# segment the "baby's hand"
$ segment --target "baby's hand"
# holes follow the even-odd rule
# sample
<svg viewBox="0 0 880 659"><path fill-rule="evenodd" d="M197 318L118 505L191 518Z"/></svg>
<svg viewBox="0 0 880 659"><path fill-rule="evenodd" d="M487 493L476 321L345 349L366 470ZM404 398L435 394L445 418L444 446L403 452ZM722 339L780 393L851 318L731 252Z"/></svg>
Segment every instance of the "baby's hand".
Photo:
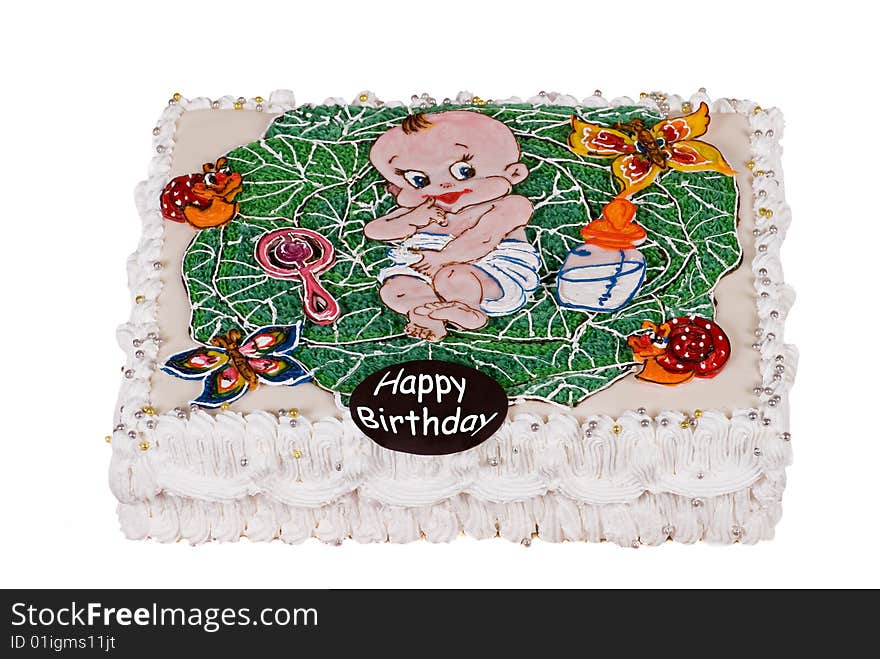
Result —
<svg viewBox="0 0 880 659"><path fill-rule="evenodd" d="M431 250L412 250L423 258L411 266L414 270L431 278L433 278L436 274L448 261L441 251Z"/></svg>
<svg viewBox="0 0 880 659"><path fill-rule="evenodd" d="M407 222L414 227L422 228L432 223L435 223L441 226L446 226L447 222L445 211L435 205L435 201L429 198L424 202L407 214Z"/></svg>

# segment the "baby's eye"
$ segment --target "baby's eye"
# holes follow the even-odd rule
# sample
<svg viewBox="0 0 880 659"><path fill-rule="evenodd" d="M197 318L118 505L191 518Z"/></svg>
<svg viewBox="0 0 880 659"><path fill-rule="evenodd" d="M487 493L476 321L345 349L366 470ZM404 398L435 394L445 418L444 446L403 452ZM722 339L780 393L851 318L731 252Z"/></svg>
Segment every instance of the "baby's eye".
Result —
<svg viewBox="0 0 880 659"><path fill-rule="evenodd" d="M653 344L656 347L662 349L666 347L668 343L668 338L654 337Z"/></svg>
<svg viewBox="0 0 880 659"><path fill-rule="evenodd" d="M217 181L216 175L212 172L210 172L205 174L204 179L204 183L210 186L216 185Z"/></svg>
<svg viewBox="0 0 880 659"><path fill-rule="evenodd" d="M424 188L430 184L430 180L426 173L416 170L408 170L402 174L407 182L414 187L418 189Z"/></svg>
<svg viewBox="0 0 880 659"><path fill-rule="evenodd" d="M457 162L450 166L450 171L453 177L459 180L465 180L471 178L475 175L475 170L468 161L463 160Z"/></svg>

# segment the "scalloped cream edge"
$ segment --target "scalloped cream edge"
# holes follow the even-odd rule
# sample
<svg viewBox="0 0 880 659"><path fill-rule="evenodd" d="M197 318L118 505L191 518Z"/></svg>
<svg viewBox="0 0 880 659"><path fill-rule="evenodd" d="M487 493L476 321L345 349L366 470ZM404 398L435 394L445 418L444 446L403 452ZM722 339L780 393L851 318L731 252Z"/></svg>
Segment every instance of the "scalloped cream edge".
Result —
<svg viewBox="0 0 880 659"><path fill-rule="evenodd" d="M158 200L170 174L177 121L185 111L234 108L280 113L296 108L292 91L278 90L267 98L171 99L152 134L154 152L148 179L137 186L135 197L144 228L139 246L128 260L129 287L136 300L129 319L116 334L127 358L115 416L109 477L124 535L132 539L152 538L165 542L252 539L300 542L311 537L336 545L348 537L362 542L450 541L464 532L476 538L501 537L528 544L531 539L609 541L625 546L656 545L670 539L683 542L752 543L771 538L780 515L786 467L791 461L787 395L796 374L797 349L783 340L784 324L795 294L783 280L780 249L792 216L785 201L781 164L783 116L776 108L763 109L749 100L719 99L713 103L702 90L687 100L693 108L704 101L716 112L735 112L749 118L757 253L752 263L761 334L754 347L760 351L763 388L754 408L727 415L708 409L696 420L671 410L650 418L633 410L616 419L598 415L581 424L562 412L543 418L522 414L505 423L492 439L465 453L443 456L418 456L389 451L365 439L350 419L309 419L265 412L208 414L198 410L151 414L150 377L157 366L159 273L164 227ZM542 92L525 103L597 107L633 105L681 111L683 98L653 94L636 101L625 96L608 101L598 93L584 99ZM375 95L363 91L352 104L376 106ZM430 98L413 96L412 108L430 107ZM467 104L476 98L464 91L454 101ZM343 99L327 99L326 105L345 104ZM495 103L524 102L516 97Z"/></svg>

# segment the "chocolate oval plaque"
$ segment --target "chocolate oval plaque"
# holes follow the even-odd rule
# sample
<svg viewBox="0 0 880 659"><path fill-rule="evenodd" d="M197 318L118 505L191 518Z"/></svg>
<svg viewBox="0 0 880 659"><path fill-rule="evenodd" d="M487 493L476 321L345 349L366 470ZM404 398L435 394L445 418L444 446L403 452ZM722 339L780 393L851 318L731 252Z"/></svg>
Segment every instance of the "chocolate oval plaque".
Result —
<svg viewBox="0 0 880 659"><path fill-rule="evenodd" d="M460 364L437 360L419 360L388 366L370 375L357 386L352 394L349 405L353 420L364 433L381 446L392 450L421 455L443 455L464 451L478 445L490 437L502 424L507 414L508 400L505 391L493 378L473 368Z"/></svg>

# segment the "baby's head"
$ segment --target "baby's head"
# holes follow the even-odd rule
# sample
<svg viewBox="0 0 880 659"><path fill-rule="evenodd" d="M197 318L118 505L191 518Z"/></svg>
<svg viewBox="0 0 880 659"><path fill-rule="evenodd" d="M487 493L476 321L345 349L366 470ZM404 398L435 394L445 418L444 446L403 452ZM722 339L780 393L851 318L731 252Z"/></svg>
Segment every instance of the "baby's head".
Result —
<svg viewBox="0 0 880 659"><path fill-rule="evenodd" d="M407 117L400 126L389 129L376 140L370 152L370 161L389 183L389 189L395 195L400 206L414 208L430 197L444 210L455 212L464 207L501 198L509 193L513 185L525 180L529 170L520 160L520 150L513 133L501 122L478 112L456 110L427 115L421 113Z"/></svg>

